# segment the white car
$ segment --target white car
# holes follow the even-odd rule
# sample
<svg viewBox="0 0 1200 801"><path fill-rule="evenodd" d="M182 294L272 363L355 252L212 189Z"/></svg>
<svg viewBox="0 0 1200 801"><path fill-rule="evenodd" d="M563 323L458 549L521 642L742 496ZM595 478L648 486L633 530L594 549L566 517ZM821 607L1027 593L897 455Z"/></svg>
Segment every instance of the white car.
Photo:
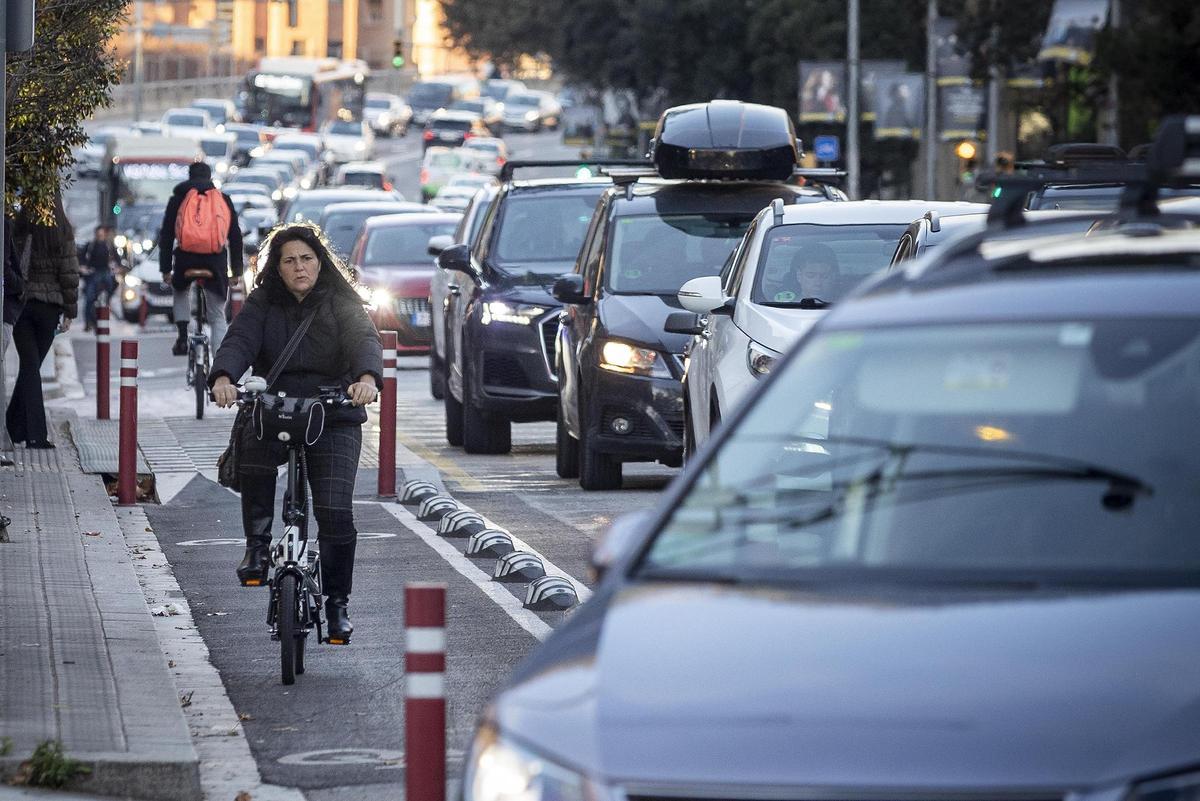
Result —
<svg viewBox="0 0 1200 801"><path fill-rule="evenodd" d="M780 201L759 213L719 276L703 276L686 282L676 295L683 307L701 317L673 330L696 333L689 348L684 380L685 454L694 453L725 415L733 409L770 370L773 363L835 302L871 273L887 268L907 225L931 210L943 217L978 213L988 208L984 203L870 200L784 206Z"/></svg>
<svg viewBox="0 0 1200 801"><path fill-rule="evenodd" d="M430 202L440 189L445 184L456 174L484 171L486 158L476 151L470 151L464 148L449 148L434 146L424 151L419 177L422 201Z"/></svg>
<svg viewBox="0 0 1200 801"><path fill-rule="evenodd" d="M321 131L329 160L338 163L353 161L370 160L374 158L375 138L370 126L364 121L337 120L325 124Z"/></svg>
<svg viewBox="0 0 1200 801"><path fill-rule="evenodd" d="M461 146L465 149L478 152L486 159L486 171L494 175L498 174L508 159L508 150L503 140L495 137L475 137L467 141Z"/></svg>
<svg viewBox="0 0 1200 801"><path fill-rule="evenodd" d="M412 109L398 96L386 93L368 92L365 99L363 114L365 119L376 134L383 136L406 135L413 115Z"/></svg>
<svg viewBox="0 0 1200 801"><path fill-rule="evenodd" d="M432 201L433 205L444 211L463 213L480 187L462 186L455 186L447 183L437 192Z"/></svg>
<svg viewBox="0 0 1200 801"><path fill-rule="evenodd" d="M164 134L169 136L194 135L214 130L215 124L210 114L203 109L187 107L188 108L172 108L165 112L160 119Z"/></svg>
<svg viewBox="0 0 1200 801"><path fill-rule="evenodd" d="M344 164L339 167L332 183L336 186L361 186L379 189L389 190L393 188L388 173L387 165L381 161L356 161Z"/></svg>

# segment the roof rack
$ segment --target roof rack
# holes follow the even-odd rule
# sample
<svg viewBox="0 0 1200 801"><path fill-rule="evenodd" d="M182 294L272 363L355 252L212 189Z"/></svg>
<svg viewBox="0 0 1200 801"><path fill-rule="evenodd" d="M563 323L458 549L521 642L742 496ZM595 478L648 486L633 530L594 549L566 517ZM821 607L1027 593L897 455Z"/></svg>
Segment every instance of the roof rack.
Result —
<svg viewBox="0 0 1200 801"><path fill-rule="evenodd" d="M644 159L635 160L627 159L576 159L572 160L511 160L505 163L501 169L499 179L503 184L513 179L514 172L519 169L559 167L573 167L644 166L650 166L650 162Z"/></svg>

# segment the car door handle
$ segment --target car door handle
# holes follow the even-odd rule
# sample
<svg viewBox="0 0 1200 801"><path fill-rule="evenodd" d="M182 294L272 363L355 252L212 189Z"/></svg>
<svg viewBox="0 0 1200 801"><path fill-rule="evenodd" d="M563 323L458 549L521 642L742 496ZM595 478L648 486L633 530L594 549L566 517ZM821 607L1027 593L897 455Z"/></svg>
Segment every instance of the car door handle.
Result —
<svg viewBox="0 0 1200 801"><path fill-rule="evenodd" d="M700 335L703 339L707 340L711 340L712 336L712 332L707 329L701 331Z"/></svg>
<svg viewBox="0 0 1200 801"><path fill-rule="evenodd" d="M457 296L461 294L461 289L459 285L455 284L448 284L447 287L449 294Z"/></svg>

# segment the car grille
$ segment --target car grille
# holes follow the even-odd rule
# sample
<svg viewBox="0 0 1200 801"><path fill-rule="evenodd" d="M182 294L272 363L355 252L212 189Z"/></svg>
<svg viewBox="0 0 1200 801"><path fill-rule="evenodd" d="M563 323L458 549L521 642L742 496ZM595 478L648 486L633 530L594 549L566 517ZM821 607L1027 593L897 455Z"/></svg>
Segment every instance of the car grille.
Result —
<svg viewBox="0 0 1200 801"><path fill-rule="evenodd" d="M483 375L484 384L490 386L499 386L515 388L529 388L530 384L519 362L514 358L508 355L488 352L484 354Z"/></svg>
<svg viewBox="0 0 1200 801"><path fill-rule="evenodd" d="M547 371L552 379L556 379L555 364L555 350L560 312L556 310L543 319L540 324L542 340L544 349L543 353Z"/></svg>

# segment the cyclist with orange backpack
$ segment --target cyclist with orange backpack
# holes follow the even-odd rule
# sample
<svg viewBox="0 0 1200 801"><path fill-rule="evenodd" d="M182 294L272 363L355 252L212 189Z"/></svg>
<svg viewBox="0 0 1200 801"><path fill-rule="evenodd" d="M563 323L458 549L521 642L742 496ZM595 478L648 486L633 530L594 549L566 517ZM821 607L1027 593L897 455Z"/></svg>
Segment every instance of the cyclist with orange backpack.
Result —
<svg viewBox="0 0 1200 801"><path fill-rule="evenodd" d="M219 348L227 327L225 312L229 275L240 281L243 268L242 235L236 211L230 198L215 187L211 179L211 168L202 161L189 165L189 179L177 185L167 206L159 238L160 271L164 281L172 285L174 292L174 320L179 332L171 352L178 356L187 354L187 332L190 316L190 283L203 278L208 296L206 306L213 353Z"/></svg>

